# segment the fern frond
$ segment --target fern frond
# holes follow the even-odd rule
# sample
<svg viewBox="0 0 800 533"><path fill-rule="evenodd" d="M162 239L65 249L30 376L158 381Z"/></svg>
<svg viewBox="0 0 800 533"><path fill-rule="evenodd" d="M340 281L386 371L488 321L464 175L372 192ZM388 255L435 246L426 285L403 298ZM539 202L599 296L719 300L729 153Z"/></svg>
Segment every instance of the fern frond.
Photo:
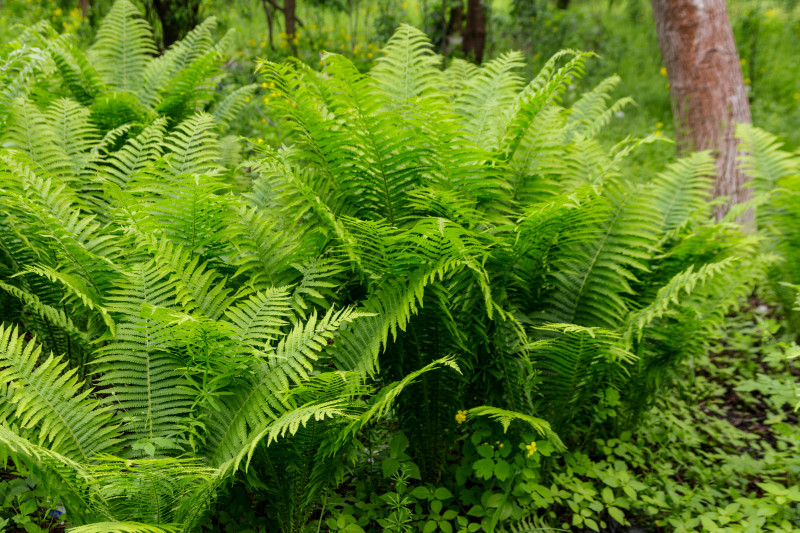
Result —
<svg viewBox="0 0 800 533"><path fill-rule="evenodd" d="M701 286L721 276L729 277L732 271L740 267L740 260L736 257L727 257L717 262L709 263L695 269L694 265L690 265L686 270L677 274L665 285L660 288L654 300L645 307L632 314L628 321L628 335L637 334L641 337L643 329L654 320L666 315L672 306L679 304L683 297L691 295L697 286Z"/></svg>
<svg viewBox="0 0 800 533"><path fill-rule="evenodd" d="M477 72L470 76L463 87L461 95L455 102L455 109L463 119L465 128L473 142L489 150L497 149L501 135L505 130L507 117L503 116L505 112L513 104L523 84L521 76L517 72L525 65L521 52L508 52L498 58L488 62Z"/></svg>
<svg viewBox="0 0 800 533"><path fill-rule="evenodd" d="M70 179L70 158L59 143L58 138L53 128L48 122L47 117L33 104L20 99L14 102L8 120L8 125L2 133L3 141L25 156L31 165L35 168L63 179Z"/></svg>
<svg viewBox="0 0 800 533"><path fill-rule="evenodd" d="M624 296L633 292L630 283L636 279L634 271L647 271L647 261L652 257L658 242L658 230L660 221L641 192L636 191L624 192L624 184L611 182L606 188L605 195L597 206L599 219L593 217L586 219L584 227L572 230L578 235L573 244L564 247L560 253L565 254L558 260L557 267L552 274L555 289L551 296L551 310L544 312L547 321L614 328L620 325L629 308Z"/></svg>
<svg viewBox="0 0 800 533"><path fill-rule="evenodd" d="M180 533L184 529L178 524L164 524L154 525L145 523L131 522L98 522L81 526L73 527L68 530L69 533Z"/></svg>
<svg viewBox="0 0 800 533"><path fill-rule="evenodd" d="M503 427L505 433L512 422L517 420L525 423L528 425L543 437L548 439L554 446L558 450L565 452L566 448L558 437L552 430L549 423L544 420L526 414L490 406L479 406L467 410L467 419L485 416L499 422Z"/></svg>
<svg viewBox="0 0 800 533"><path fill-rule="evenodd" d="M172 44L165 52L148 63L142 75L144 81L136 91L141 101L150 107L155 107L160 92L176 74L185 69L205 55L213 45L213 33L217 27L217 18L209 17L189 32L183 39Z"/></svg>
<svg viewBox="0 0 800 533"><path fill-rule="evenodd" d="M145 308L170 306L175 300L174 287L158 266L152 262L135 264L108 294L108 311L118 317L118 326L113 340L98 351L96 364L98 380L111 393L108 402L122 413L121 417L126 423L127 436L131 440L162 437L166 438L178 433L186 415L191 412L193 396L186 391L187 384L181 364L169 350L170 346L164 344L162 333L165 327L157 321L142 315Z"/></svg>
<svg viewBox="0 0 800 533"><path fill-rule="evenodd" d="M652 185L655 189L652 197L661 216L660 231L665 239L673 235L699 216L707 215L708 207L707 197L711 186L711 178L715 171L714 160L708 152L698 152L674 162L655 178Z"/></svg>
<svg viewBox="0 0 800 533"><path fill-rule="evenodd" d="M249 84L236 89L229 94L216 105L214 107L211 112L215 119L221 130L225 130L230 127L231 123L238 117L246 106L249 100L257 89L258 84Z"/></svg>
<svg viewBox="0 0 800 533"><path fill-rule="evenodd" d="M527 348L534 368L542 372L542 380L537 392L541 395L542 413L555 427L557 432L590 405L589 399L605 388L620 386L620 381L627 372L627 367L636 360L636 356L623 348L616 333L598 328L588 328L571 324L550 324L536 329L553 337L532 342Z"/></svg>
<svg viewBox="0 0 800 533"><path fill-rule="evenodd" d="M105 92L105 87L99 75L82 50L73 44L66 35L52 41L48 50L65 84L76 100L84 106L90 105L96 97Z"/></svg>
<svg viewBox="0 0 800 533"><path fill-rule="evenodd" d="M371 76L379 90L395 109L404 110L427 98L435 98L435 90L444 85L444 78L440 67L442 59L434 54L429 38L424 33L409 25L401 24L383 49L384 56L376 60L376 66L372 69Z"/></svg>
<svg viewBox="0 0 800 533"><path fill-rule="evenodd" d="M291 386L299 384L308 378L319 355L327 346L327 339L333 339L336 331L344 324L363 316L362 312L346 308L338 311L330 310L319 320L314 312L305 323L299 323L275 345L269 346L265 352L266 360L253 366L254 376L246 383L242 383L231 395L224 399L222 409L209 424L209 435L207 453L212 464L222 465L238 456L249 440L251 431L255 428L263 428L291 409L284 396Z"/></svg>
<svg viewBox="0 0 800 533"><path fill-rule="evenodd" d="M103 178L110 181L123 190L129 180L141 172L151 163L162 155L164 147L162 142L166 131L166 119L160 118L150 124L134 137L130 137L120 149L103 158L103 165L98 168Z"/></svg>
<svg viewBox="0 0 800 533"><path fill-rule="evenodd" d="M282 333L281 328L287 325L293 316L290 300L289 290L283 286L279 288L271 288L264 292L259 292L240 302L235 306L228 308L225 312L226 317L238 328L237 341L256 350L263 351Z"/></svg>
<svg viewBox="0 0 800 533"><path fill-rule="evenodd" d="M112 412L94 399L87 398L87 392L81 392L82 383L78 381L75 369L67 370L67 364L59 357L50 356L42 360L40 347L33 341L25 342L17 328L8 328L0 325L0 379L9 384L13 395L10 401L14 408L14 421L27 438L64 456L87 464L98 454L115 450L118 442L118 427L112 423Z"/></svg>
<svg viewBox="0 0 800 533"><path fill-rule="evenodd" d="M213 116L205 113L198 113L179 124L165 140L164 144L171 152L165 157L173 176L192 173L214 175L219 169L218 165L219 155L216 145L216 123Z"/></svg>
<svg viewBox="0 0 800 533"><path fill-rule="evenodd" d="M157 52L152 36L152 30L141 14L138 8L129 0L116 0L111 9L101 23L95 40L89 51L89 57L102 80L116 90L133 92L140 88L146 66Z"/></svg>

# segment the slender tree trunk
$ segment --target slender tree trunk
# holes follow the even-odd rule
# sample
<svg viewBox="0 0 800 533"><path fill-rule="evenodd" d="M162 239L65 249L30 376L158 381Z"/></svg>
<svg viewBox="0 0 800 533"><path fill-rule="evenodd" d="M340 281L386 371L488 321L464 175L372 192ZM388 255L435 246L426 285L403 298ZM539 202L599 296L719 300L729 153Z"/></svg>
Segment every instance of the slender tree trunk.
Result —
<svg viewBox="0 0 800 533"><path fill-rule="evenodd" d="M486 13L481 0L467 0L466 22L463 35L462 44L465 54L472 57L476 63L480 64L482 61L485 47L486 37Z"/></svg>
<svg viewBox="0 0 800 533"><path fill-rule="evenodd" d="M735 122L751 122L749 105L733 34L724 0L652 0L659 44L669 80L678 153L709 149L713 151L717 162L717 175L713 192L713 197L728 196L729 204L718 208L715 214L719 219L735 204L748 199L751 192L743 187L746 177L736 168L737 142L735 138ZM752 212L742 216L744 223L752 223Z"/></svg>
<svg viewBox="0 0 800 533"><path fill-rule="evenodd" d="M86 18L88 14L89 6L89 0L78 0L78 7L80 8L81 12L83 18Z"/></svg>
<svg viewBox="0 0 800 533"><path fill-rule="evenodd" d="M262 0L262 4L265 14L267 22L268 36L268 41L270 48L270 50L274 50L273 26L272 11L271 6L267 2L267 0Z"/></svg>
<svg viewBox="0 0 800 533"><path fill-rule="evenodd" d="M284 13L285 29L290 46L294 55L297 55L297 48L294 40L296 33L296 0L284 0L284 4L283 9Z"/></svg>

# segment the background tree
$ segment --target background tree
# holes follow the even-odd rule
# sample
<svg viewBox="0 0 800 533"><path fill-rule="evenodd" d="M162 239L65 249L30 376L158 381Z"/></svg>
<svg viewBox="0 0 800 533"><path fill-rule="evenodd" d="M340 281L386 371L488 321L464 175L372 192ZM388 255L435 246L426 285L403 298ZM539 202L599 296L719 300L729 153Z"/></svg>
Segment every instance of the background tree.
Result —
<svg viewBox="0 0 800 533"><path fill-rule="evenodd" d="M652 0L660 50L668 75L678 153L709 149L714 152L717 164L717 173L713 193L714 197L725 196L729 198L728 204L716 208L717 218L723 216L732 205L747 199L750 192L742 185L748 180L736 166L737 142L735 135L735 123L751 123L751 116L740 63L726 6L725 0Z"/></svg>
<svg viewBox="0 0 800 533"><path fill-rule="evenodd" d="M199 9L201 0L148 0L145 5L147 17L156 30L156 34L160 36L159 47L165 49L175 42L180 40L200 22Z"/></svg>
<svg viewBox="0 0 800 533"><path fill-rule="evenodd" d="M486 42L487 24L487 20L486 11L481 0L467 0L467 6L464 29L462 35L462 46L465 54L479 64L482 62Z"/></svg>

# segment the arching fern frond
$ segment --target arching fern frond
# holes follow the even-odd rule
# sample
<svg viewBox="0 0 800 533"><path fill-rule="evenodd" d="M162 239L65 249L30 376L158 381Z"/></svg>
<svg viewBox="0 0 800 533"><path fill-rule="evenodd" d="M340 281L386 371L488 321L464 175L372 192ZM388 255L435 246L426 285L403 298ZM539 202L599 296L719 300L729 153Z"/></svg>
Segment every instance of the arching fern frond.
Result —
<svg viewBox="0 0 800 533"><path fill-rule="evenodd" d="M26 342L18 329L0 325L0 379L11 387L12 395L10 402L14 409L14 423L28 439L59 454L79 462L88 463L98 454L115 450L118 442L118 427L112 423L112 414L110 409L81 391L82 384L78 380L75 369L69 370L61 357L48 356L45 360L41 358L41 349L34 340Z"/></svg>
<svg viewBox="0 0 800 533"><path fill-rule="evenodd" d="M103 81L116 90L133 92L140 88L147 64L157 52L152 36L152 30L141 14L138 8L129 0L116 0L109 12L100 24L95 41L89 51L89 56Z"/></svg>

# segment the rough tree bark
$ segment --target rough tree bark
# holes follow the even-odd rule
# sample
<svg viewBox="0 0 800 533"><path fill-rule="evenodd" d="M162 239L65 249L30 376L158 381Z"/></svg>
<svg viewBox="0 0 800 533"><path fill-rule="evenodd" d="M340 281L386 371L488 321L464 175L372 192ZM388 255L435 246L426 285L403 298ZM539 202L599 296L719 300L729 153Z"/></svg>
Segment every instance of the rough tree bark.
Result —
<svg viewBox="0 0 800 533"><path fill-rule="evenodd" d="M733 204L749 199L749 190L742 186L746 179L736 166L737 144L734 134L736 122L751 122L751 116L740 64L726 6L725 0L651 0L662 57L667 70L676 136L678 154L699 150L711 149L716 156L717 174L713 191L713 197L726 196L731 200L727 205L718 207L715 214L720 219ZM752 213L747 213L739 220L752 224Z"/></svg>
<svg viewBox="0 0 800 533"><path fill-rule="evenodd" d="M480 64L482 62L486 40L486 13L483 5L482 0L467 0L467 7L465 25L462 37L462 47L465 54L472 57L476 63Z"/></svg>

